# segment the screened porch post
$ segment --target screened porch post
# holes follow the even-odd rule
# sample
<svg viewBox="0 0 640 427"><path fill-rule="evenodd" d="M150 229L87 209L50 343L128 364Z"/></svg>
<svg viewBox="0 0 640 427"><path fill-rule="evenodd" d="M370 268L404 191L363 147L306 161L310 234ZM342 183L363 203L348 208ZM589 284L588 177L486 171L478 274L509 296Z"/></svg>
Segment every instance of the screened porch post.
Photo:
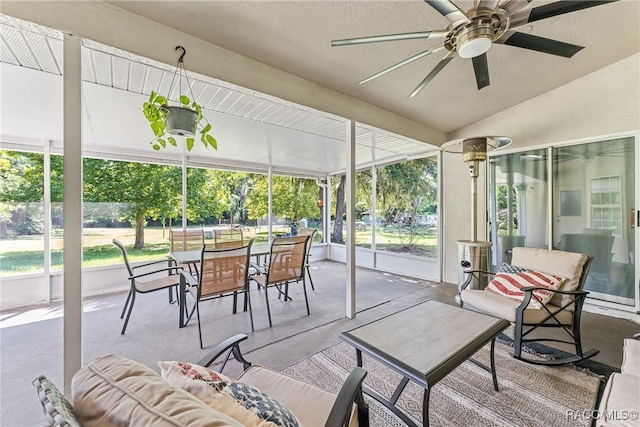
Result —
<svg viewBox="0 0 640 427"><path fill-rule="evenodd" d="M346 180L346 224L347 228L346 255L346 268L347 272L346 277L346 316L349 318L354 318L356 314L356 292L355 249L355 135L355 123L352 119L346 122L347 161Z"/></svg>
<svg viewBox="0 0 640 427"><path fill-rule="evenodd" d="M63 108L64 200L63 214L64 218L64 274L63 297L63 364L64 392L67 397L71 397L71 382L73 375L82 367L82 262L83 258L82 245L82 201L83 197L82 146L82 122L81 39L74 35L65 33L63 47L64 66L63 71Z"/></svg>
<svg viewBox="0 0 640 427"><path fill-rule="evenodd" d="M272 171L272 167L273 166L269 165L268 174L268 239L269 245L272 241L272 202L273 204L272 195L272 182L273 178Z"/></svg>
<svg viewBox="0 0 640 427"><path fill-rule="evenodd" d="M183 146L182 162L181 166L182 174L182 230L186 232L187 226L187 172L186 157L186 153L184 152L185 148Z"/></svg>

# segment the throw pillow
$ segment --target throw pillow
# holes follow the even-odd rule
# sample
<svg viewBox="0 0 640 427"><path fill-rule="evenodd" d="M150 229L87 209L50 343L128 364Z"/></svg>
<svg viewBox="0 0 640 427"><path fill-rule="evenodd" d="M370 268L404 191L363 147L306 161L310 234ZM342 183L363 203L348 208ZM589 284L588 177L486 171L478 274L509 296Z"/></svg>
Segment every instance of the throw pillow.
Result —
<svg viewBox="0 0 640 427"><path fill-rule="evenodd" d="M190 393L208 405L232 417L241 422L246 426L267 427L298 427L299 423L294 414L286 407L266 393L250 385L238 382L220 373L198 365L172 361L162 361L157 363L161 370L161 377L174 386L181 388Z"/></svg>
<svg viewBox="0 0 640 427"><path fill-rule="evenodd" d="M526 268L516 266L505 263L503 263L500 267L498 271L498 273L510 273L515 274L528 271L528 269Z"/></svg>
<svg viewBox="0 0 640 427"><path fill-rule="evenodd" d="M564 277L556 276L532 270L527 270L516 273L497 273L485 289L486 290L521 302L524 298L524 293L521 289L524 287L532 287L546 288L533 291L533 296L528 304L527 308L539 309L550 301L554 293L548 290L557 290L566 279Z"/></svg>

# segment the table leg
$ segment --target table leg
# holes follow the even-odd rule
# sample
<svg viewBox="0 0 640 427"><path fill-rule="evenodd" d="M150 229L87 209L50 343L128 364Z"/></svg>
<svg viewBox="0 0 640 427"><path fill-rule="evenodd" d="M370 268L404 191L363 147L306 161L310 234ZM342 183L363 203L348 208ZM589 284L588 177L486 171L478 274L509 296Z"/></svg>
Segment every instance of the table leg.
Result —
<svg viewBox="0 0 640 427"><path fill-rule="evenodd" d="M495 343L496 339L495 337L491 340L490 355L490 363L493 382L494 389L495 391L499 391L496 373L495 364L495 359L494 355L495 351Z"/></svg>
<svg viewBox="0 0 640 427"><path fill-rule="evenodd" d="M429 406L430 388L426 388L424 389L423 398L423 426L429 426Z"/></svg>
<svg viewBox="0 0 640 427"><path fill-rule="evenodd" d="M179 283L179 288L178 293L182 296L178 299L179 305L179 328L184 327L184 316L186 308L184 291L185 293L185 286L186 282L183 276L181 275Z"/></svg>

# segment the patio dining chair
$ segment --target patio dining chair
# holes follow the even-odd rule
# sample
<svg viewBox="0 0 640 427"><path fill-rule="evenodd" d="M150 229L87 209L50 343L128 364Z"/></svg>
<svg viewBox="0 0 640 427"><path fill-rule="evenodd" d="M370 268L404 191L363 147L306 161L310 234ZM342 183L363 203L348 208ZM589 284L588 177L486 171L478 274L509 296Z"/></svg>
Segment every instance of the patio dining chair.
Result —
<svg viewBox="0 0 640 427"><path fill-rule="evenodd" d="M171 247L171 252L182 251L201 250L204 245L204 230L200 229L187 230L177 229L172 229L170 233ZM188 264L181 267L188 269L193 273L197 274L197 264Z"/></svg>
<svg viewBox="0 0 640 427"><path fill-rule="evenodd" d="M204 245L204 229L189 229L185 230L181 229L171 229L170 234L171 248L171 252L184 251L201 250ZM197 276L199 267L197 263L188 263L184 264L179 264L179 266ZM169 288L169 299L170 303L176 302L174 301L172 293L174 288ZM180 297L179 293L176 286L176 298Z"/></svg>
<svg viewBox="0 0 640 427"><path fill-rule="evenodd" d="M306 305L307 315L310 315L309 305L306 288L305 271L305 267L307 248L310 236L294 236L290 237L280 237L274 238L270 250L268 264L264 265L260 265L253 263L252 266L258 272L250 276L250 279L256 282L260 288L264 288L267 309L270 328L272 324L268 295L268 287L276 287L278 291L278 297L284 296L284 301L290 300L288 293L289 284L293 282L297 283L302 282Z"/></svg>
<svg viewBox="0 0 640 427"><path fill-rule="evenodd" d="M238 293L243 293L245 300L245 312L248 305L251 329L253 332L254 328L249 288L248 276L252 239L246 244L242 246L222 248L205 245L202 250L200 261L200 273L197 278L186 271L182 271L180 282L181 295L189 291L195 298L194 306L185 323L188 323L195 309L197 318L200 347L203 347L200 312L199 308L201 301L220 298L233 295L233 314L237 313L237 301Z"/></svg>
<svg viewBox="0 0 640 427"><path fill-rule="evenodd" d="M128 324L137 293L147 293L177 286L180 281L180 277L179 273L183 268L179 266L169 266L169 261L166 259L148 262L133 266L130 262L124 245L119 241L114 239L113 244L120 249L129 275L130 287L128 295L120 317L122 319L127 310L126 318L120 334L124 335Z"/></svg>
<svg viewBox="0 0 640 427"><path fill-rule="evenodd" d="M583 352L580 331L581 309L589 292L583 290L593 257L580 253L535 248L515 247L512 252L511 265L503 264L496 274L479 270L466 270L467 278L461 287L459 295L461 307L468 308L508 320L514 325L514 358L531 363L549 365L557 365L577 362L594 356L599 352L593 349ZM575 355L560 359L544 360L531 359L523 356L523 344L534 342L555 342L569 344L575 347ZM568 338L558 340L557 335L544 335L543 331L548 327L562 329ZM487 287L483 289L468 289L469 285L474 280ZM463 260L463 267L468 268L469 263ZM485 281L492 277L488 285Z"/></svg>
<svg viewBox="0 0 640 427"><path fill-rule="evenodd" d="M227 229L214 229L214 235L216 247L219 245L224 245L231 242L232 245L234 241L235 242L242 242L244 239L243 230L240 228L231 228Z"/></svg>
<svg viewBox="0 0 640 427"><path fill-rule="evenodd" d="M317 229L302 228L298 233L298 235L305 236L309 236L309 240L307 246L305 261L305 268L312 290L315 290L314 284L310 272L310 264L309 259L311 255L310 250L313 243L313 240L317 232Z"/></svg>

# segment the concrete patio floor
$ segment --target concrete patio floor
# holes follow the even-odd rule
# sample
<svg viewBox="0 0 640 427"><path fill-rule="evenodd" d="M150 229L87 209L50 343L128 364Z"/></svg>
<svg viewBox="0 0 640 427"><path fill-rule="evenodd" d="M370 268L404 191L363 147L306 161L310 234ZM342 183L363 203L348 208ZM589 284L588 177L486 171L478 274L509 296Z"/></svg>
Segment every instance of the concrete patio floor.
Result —
<svg viewBox="0 0 640 427"><path fill-rule="evenodd" d="M197 325L194 319L186 328L178 328L178 306L169 302L165 291L138 296L126 334L120 335L121 323L120 314L127 293L110 294L85 299L83 323L83 362L87 363L98 357L113 353L133 359L158 371L156 361L163 360L198 361L219 342L236 333L246 333L249 337L240 347L250 362L280 369L338 342L338 334L431 298L455 305L456 285L423 281L361 268L357 269L357 316L352 319L345 318L345 264L319 260L311 265L315 291L307 283L311 315L307 317L302 286L291 286L292 301L286 303L276 298L276 292L269 293L273 327L269 328L263 292L252 286L251 297L256 331L251 333L248 313L232 314L232 297L201 303L201 315L204 350L199 349ZM45 419L31 382L38 374L45 374L62 390L62 351L63 339L62 304L58 302L3 311L0 320L0 426L44 426ZM601 351L593 360L619 368L622 362L622 340L640 331L640 325L634 322L591 313L583 313L582 333L584 348L596 348Z"/></svg>

